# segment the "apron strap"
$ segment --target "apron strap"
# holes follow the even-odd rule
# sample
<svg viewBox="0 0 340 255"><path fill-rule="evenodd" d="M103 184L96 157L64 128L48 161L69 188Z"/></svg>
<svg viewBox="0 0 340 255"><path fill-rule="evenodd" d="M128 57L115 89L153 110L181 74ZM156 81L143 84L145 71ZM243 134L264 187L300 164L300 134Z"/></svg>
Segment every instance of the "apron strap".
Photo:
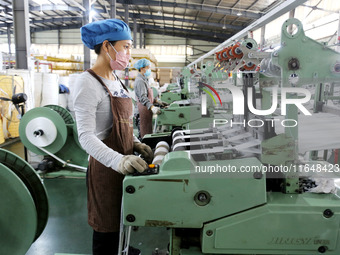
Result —
<svg viewBox="0 0 340 255"><path fill-rule="evenodd" d="M112 96L111 92L110 91L100 77L91 69L87 69L86 71L90 73L93 77L97 79L100 84L106 89L108 93ZM119 80L124 89L128 92L129 92L125 86L119 78L115 75L116 79Z"/></svg>
<svg viewBox="0 0 340 255"><path fill-rule="evenodd" d="M114 74L116 78L121 84L126 91L129 92L127 88L123 83L118 77L115 73Z"/></svg>

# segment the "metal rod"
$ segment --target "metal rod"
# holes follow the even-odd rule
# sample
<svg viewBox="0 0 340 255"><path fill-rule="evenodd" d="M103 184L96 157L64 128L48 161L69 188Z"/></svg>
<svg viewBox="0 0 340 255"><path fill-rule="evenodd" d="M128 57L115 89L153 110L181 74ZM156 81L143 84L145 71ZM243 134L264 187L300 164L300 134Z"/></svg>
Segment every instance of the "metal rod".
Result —
<svg viewBox="0 0 340 255"><path fill-rule="evenodd" d="M68 163L65 161L61 159L55 155L51 153L45 149L41 147L38 147L38 148L52 157L58 161L63 164L63 167L67 166L75 168L82 172L86 172L88 168L84 167L77 165Z"/></svg>
<svg viewBox="0 0 340 255"><path fill-rule="evenodd" d="M259 19L254 22L250 25L233 36L224 42L196 60L189 64L188 67L189 67L212 55L216 52L219 51L233 43L233 42L242 38L247 35L248 31L252 31L259 28L272 21L300 5L307 1L308 0L288 0L275 8L271 11L266 14Z"/></svg>

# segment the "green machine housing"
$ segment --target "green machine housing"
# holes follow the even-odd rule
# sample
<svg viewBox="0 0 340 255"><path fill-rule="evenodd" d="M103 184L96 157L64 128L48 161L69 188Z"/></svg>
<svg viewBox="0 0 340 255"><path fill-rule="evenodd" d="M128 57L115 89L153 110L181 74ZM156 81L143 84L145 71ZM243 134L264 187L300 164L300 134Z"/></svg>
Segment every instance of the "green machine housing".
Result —
<svg viewBox="0 0 340 255"><path fill-rule="evenodd" d="M264 171L262 166L267 165L285 166L294 165L297 153L296 139L297 133L293 136L286 134L276 135L262 141L260 157L233 158L224 160L199 161L194 159L189 151L173 151L168 153L160 165L157 174L125 177L123 187L123 219L126 226L169 227L171 231L169 251L171 255L200 254L295 254L314 255L319 254L340 255L340 199L336 194L312 193L299 190L299 174L293 170L281 175L281 180L270 179L269 174ZM272 60L281 67L282 86L301 86L306 76L309 82L318 83L322 80L339 80L340 73L337 60L340 55L304 35L301 23L295 19L289 19L282 27L282 48L272 53ZM311 55L321 57L320 52L326 57L321 60L327 62L323 65L313 65ZM171 140L163 133L151 135L153 139L164 140L171 144ZM287 26L297 24L298 30L294 36L287 34ZM242 171L245 166L257 167L259 171L252 172ZM212 173L212 169L220 169L219 173ZM295 116L291 117L297 119L297 110Z"/></svg>

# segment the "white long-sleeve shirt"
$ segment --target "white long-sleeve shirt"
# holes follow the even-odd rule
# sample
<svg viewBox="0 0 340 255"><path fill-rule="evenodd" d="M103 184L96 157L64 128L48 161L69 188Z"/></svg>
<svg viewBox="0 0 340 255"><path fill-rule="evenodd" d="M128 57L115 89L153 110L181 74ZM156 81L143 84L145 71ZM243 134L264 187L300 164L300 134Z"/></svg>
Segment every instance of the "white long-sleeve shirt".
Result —
<svg viewBox="0 0 340 255"><path fill-rule="evenodd" d="M77 79L74 86L73 92L74 108L77 126L79 142L85 151L105 166L110 167L116 170L123 155L105 145L102 141L109 136L113 123L111 107L109 94L97 80L88 72L83 72ZM120 97L130 97L129 95L118 80L112 81L101 77L104 82L111 92L113 96ZM139 141L134 135L134 141L139 143Z"/></svg>

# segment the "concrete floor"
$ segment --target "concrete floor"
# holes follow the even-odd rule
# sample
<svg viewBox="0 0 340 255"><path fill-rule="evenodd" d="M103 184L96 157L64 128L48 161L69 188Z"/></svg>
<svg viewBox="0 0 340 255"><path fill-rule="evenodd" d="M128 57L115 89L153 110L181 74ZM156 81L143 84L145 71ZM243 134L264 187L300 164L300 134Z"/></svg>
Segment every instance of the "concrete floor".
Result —
<svg viewBox="0 0 340 255"><path fill-rule="evenodd" d="M41 235L32 245L26 255L77 255L91 254L92 236L92 229L87 223L86 194L86 187L85 178L77 176L76 178L44 178L43 180L48 194L50 211L49 212L49 218L45 230ZM151 228L141 227L136 231L132 231L131 238L131 245L141 250L143 254L151 254L154 249L165 250L169 241L169 231L164 228ZM24 148L19 140L10 144L6 144L3 148L12 152L24 158Z"/></svg>

